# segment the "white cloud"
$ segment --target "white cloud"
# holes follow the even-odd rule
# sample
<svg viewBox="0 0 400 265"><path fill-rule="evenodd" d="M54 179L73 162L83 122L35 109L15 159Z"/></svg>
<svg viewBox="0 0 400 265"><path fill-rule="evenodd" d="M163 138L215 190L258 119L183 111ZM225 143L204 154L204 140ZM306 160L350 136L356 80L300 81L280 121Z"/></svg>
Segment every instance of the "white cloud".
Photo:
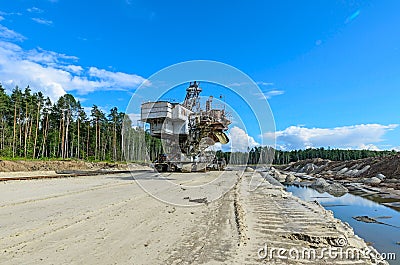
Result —
<svg viewBox="0 0 400 265"><path fill-rule="evenodd" d="M20 16L23 14L19 12L8 12L0 11L0 15L3 16L14 16L12 15Z"/></svg>
<svg viewBox="0 0 400 265"><path fill-rule="evenodd" d="M254 83L240 82L242 83L237 82L236 83L232 83L227 86L230 87L235 87L244 86L253 85ZM271 82L258 81L256 82L254 82L258 85L265 86L272 86L275 84Z"/></svg>
<svg viewBox="0 0 400 265"><path fill-rule="evenodd" d="M12 30L11 30L6 27L2 25L0 25L0 38L3 39L13 41L22 41L26 39L24 36Z"/></svg>
<svg viewBox="0 0 400 265"><path fill-rule="evenodd" d="M43 13L43 10L39 8L35 7L30 7L32 8L28 8L27 11L31 13Z"/></svg>
<svg viewBox="0 0 400 265"><path fill-rule="evenodd" d="M246 152L250 147L250 149L256 146L257 146L261 145L255 141L253 137L249 136L244 130L236 126L234 126L229 130L228 137L230 141L229 145L231 150L230 151L235 151Z"/></svg>
<svg viewBox="0 0 400 265"><path fill-rule="evenodd" d="M280 95L284 94L284 91L283 90L279 90L275 88L270 88L270 90L266 91L261 91L258 93L254 93L254 97L255 96L262 99L270 99L271 97ZM235 83L232 83L227 86L232 87L237 87L253 85L253 84L248 83L244 82L240 83L239 82ZM258 81L255 83L260 86L274 86L274 83L270 82ZM261 89L263 90L267 89L265 88Z"/></svg>
<svg viewBox="0 0 400 265"><path fill-rule="evenodd" d="M269 90L271 91L264 92L264 97L265 95L266 99L270 99L271 97L280 95L284 94L284 91L282 90Z"/></svg>
<svg viewBox="0 0 400 265"><path fill-rule="evenodd" d="M380 151L382 150L375 145L373 144L362 144L357 148L365 150Z"/></svg>
<svg viewBox="0 0 400 265"><path fill-rule="evenodd" d="M109 82L110 87L111 86L119 86L124 87L132 85L137 86L141 84L144 80L140 76L136 75L128 74L120 72L113 72L102 69L99 69L95 67L90 67L88 73L91 77L97 78L104 81Z"/></svg>
<svg viewBox="0 0 400 265"><path fill-rule="evenodd" d="M32 18L33 22L34 20L35 22L43 25L47 25L48 26L53 24L53 21L40 18Z"/></svg>
<svg viewBox="0 0 400 265"><path fill-rule="evenodd" d="M360 15L360 10L358 10L356 11L348 17L346 18L345 22L346 24L349 23L355 19Z"/></svg>
<svg viewBox="0 0 400 265"><path fill-rule="evenodd" d="M84 106L82 106L83 110L88 118L89 116L90 118L92 107Z"/></svg>
<svg viewBox="0 0 400 265"><path fill-rule="evenodd" d="M247 83L234 83L227 85L230 87L237 87L245 85L247 85Z"/></svg>
<svg viewBox="0 0 400 265"><path fill-rule="evenodd" d="M269 99L275 96L281 95L285 93L284 92L283 90L278 90L274 89L276 90L265 91L265 92L254 93L254 97L255 96L261 99Z"/></svg>
<svg viewBox="0 0 400 265"><path fill-rule="evenodd" d="M257 85L268 86L272 86L275 84L271 82L257 81L259 82L256 82Z"/></svg>
<svg viewBox="0 0 400 265"><path fill-rule="evenodd" d="M79 58L76 57L54 52L52 51L47 51L39 47L35 49L34 49L24 52L24 59L49 66L53 64L54 65L58 65L63 63L67 63L71 61L77 62Z"/></svg>
<svg viewBox="0 0 400 265"><path fill-rule="evenodd" d="M78 37L76 38L82 41L87 41L88 39L89 38L82 37Z"/></svg>
<svg viewBox="0 0 400 265"><path fill-rule="evenodd" d="M83 70L84 69L80 66L76 65L67 65L65 66L64 66L59 67L65 70L76 74L80 74Z"/></svg>
<svg viewBox="0 0 400 265"><path fill-rule="evenodd" d="M132 114L128 114L128 116L132 122L132 125L135 126L137 125L141 118L141 114L131 113Z"/></svg>
<svg viewBox="0 0 400 265"><path fill-rule="evenodd" d="M373 150L379 149L375 144L383 141L382 137L386 134L385 133L398 127L397 124L384 125L378 124L362 124L360 125L347 126L332 128L307 128L296 126L290 126L284 130L275 132L277 146L285 150L301 149L317 147L326 147L352 149L364 149L362 148ZM272 134L264 134L264 137L271 137Z"/></svg>
<svg viewBox="0 0 400 265"><path fill-rule="evenodd" d="M83 67L77 64L79 58L63 54L38 48L30 50L25 50L9 40L17 41L25 39L25 37L7 28L0 25L0 82L4 85L10 87L18 86L23 87L29 85L33 91L41 91L46 95L50 97L53 101L68 92L74 91L81 95L89 93L98 90L108 90L112 89L127 90L131 90L139 86L141 83L147 81L142 77L134 74L130 74L119 72L114 72L94 67ZM5 39L2 42L1 38Z"/></svg>

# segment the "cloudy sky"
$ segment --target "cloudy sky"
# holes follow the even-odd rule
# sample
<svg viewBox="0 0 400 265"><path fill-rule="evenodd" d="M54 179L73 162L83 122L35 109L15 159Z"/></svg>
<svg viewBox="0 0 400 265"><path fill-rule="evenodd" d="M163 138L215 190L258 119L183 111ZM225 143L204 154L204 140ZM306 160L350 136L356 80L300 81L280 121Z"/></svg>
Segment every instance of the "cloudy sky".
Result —
<svg viewBox="0 0 400 265"><path fill-rule="evenodd" d="M128 0L99 1L53 0L2 0L0 7L0 83L10 91L16 84L23 88L29 84L33 91L42 91L53 99L69 92L78 98L86 108L96 104L106 111L115 106L124 110L136 88L152 74L169 65L189 60L205 59L218 61L232 65L250 76L260 87L263 96L267 98L275 117L277 146L284 150L313 147L387 149L400 148L400 30L399 1L394 0L382 1L358 0L340 1L284 1L176 1ZM230 132L232 139L246 141L252 146L271 136L269 132L258 135L249 123L245 128L234 124ZM232 84L232 89L245 84ZM237 146L247 146L244 141Z"/></svg>

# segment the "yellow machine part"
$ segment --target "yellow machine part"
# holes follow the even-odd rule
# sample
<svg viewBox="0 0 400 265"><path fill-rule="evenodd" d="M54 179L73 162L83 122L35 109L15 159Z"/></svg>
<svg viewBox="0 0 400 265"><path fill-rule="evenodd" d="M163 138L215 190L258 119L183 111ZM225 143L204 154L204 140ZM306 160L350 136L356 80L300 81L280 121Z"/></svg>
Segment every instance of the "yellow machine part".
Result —
<svg viewBox="0 0 400 265"><path fill-rule="evenodd" d="M230 141L229 140L227 136L224 132L216 132L212 133L214 134L217 139L218 139L221 144L226 144Z"/></svg>

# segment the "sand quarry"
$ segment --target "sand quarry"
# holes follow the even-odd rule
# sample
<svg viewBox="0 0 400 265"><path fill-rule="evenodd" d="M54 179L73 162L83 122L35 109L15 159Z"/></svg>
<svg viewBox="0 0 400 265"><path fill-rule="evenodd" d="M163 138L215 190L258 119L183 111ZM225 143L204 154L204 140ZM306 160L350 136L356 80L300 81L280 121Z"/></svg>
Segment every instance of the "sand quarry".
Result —
<svg viewBox="0 0 400 265"><path fill-rule="evenodd" d="M146 168L136 166L131 173L30 180L0 181L0 264L284 264L378 264L373 259L373 250L361 239L354 234L352 228L333 217L331 213L315 203L302 201L288 193L281 187L270 184L256 172L244 172L240 170L200 173L168 173L160 175ZM324 250L338 247L347 250L371 250L370 254L351 260L345 256L329 256ZM315 249L317 258L279 252L270 252L271 248L295 249ZM11 173L1 173L4 178ZM19 172L14 174L36 174Z"/></svg>

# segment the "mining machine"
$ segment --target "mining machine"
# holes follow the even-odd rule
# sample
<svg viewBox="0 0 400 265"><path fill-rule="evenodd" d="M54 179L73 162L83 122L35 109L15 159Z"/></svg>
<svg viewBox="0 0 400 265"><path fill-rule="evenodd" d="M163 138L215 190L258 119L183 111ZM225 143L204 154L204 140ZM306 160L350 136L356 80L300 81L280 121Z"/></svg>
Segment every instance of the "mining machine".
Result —
<svg viewBox="0 0 400 265"><path fill-rule="evenodd" d="M224 106L221 108L213 108L213 96L209 96L205 103L205 108L201 108L200 95L202 89L199 82L194 81L190 83L186 90L186 96L183 103L176 103L162 100L153 102L146 102L141 104L141 121L149 124L150 128L149 132L151 136L161 139L165 153L159 156L154 162L154 166L157 171L181 171L185 172L200 171L211 169L221 170L225 167L226 163L223 159L217 159L214 152L210 151L210 147L217 143L226 144L230 141L226 134L228 127L231 122L226 111Z"/></svg>

